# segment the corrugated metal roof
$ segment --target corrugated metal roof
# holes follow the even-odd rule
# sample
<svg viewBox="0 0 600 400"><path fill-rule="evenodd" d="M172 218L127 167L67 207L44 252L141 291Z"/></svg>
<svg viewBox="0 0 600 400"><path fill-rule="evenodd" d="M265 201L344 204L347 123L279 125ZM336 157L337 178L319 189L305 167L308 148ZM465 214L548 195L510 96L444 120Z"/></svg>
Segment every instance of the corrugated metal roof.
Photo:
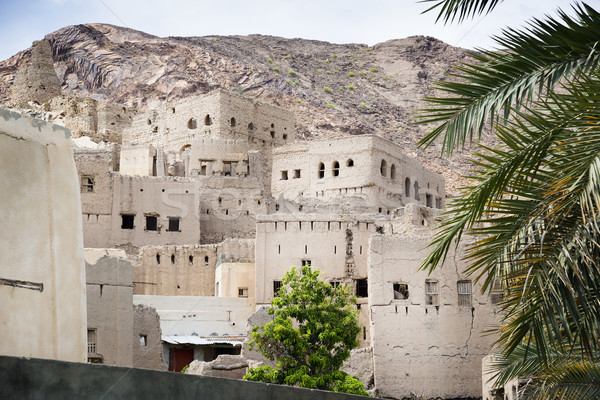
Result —
<svg viewBox="0 0 600 400"><path fill-rule="evenodd" d="M241 346L246 339L246 337L201 337L194 335L163 335L161 338L163 342L174 344L185 344L204 345L223 344L227 344L237 346Z"/></svg>

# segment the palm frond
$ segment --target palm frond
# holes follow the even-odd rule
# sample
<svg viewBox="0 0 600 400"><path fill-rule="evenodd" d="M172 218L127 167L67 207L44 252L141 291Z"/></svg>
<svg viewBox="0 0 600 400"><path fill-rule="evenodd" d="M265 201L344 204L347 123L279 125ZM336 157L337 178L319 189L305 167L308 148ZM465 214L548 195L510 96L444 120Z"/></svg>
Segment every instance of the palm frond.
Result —
<svg viewBox="0 0 600 400"><path fill-rule="evenodd" d="M573 18L560 10L558 19L549 17L545 20L534 19L527 28L521 31L510 29L504 30L503 35L494 38L503 51L484 51L472 54L474 61L458 67L453 77L459 78L459 82L445 81L437 84L435 88L448 96L425 98L432 106L421 111L418 123L441 123L420 141L420 145L428 145L443 135L443 151L448 154L480 135L487 121L495 119L499 114L507 118L512 107L527 103L536 97L551 91L563 79L571 79L595 69L600 65L600 13L584 4L575 6Z"/></svg>
<svg viewBox="0 0 600 400"><path fill-rule="evenodd" d="M486 14L492 11L503 0L422 0L421 3L436 3L422 13L424 13L439 9L439 12L435 22L441 20L445 23L457 21L457 22L461 22L466 19L481 14Z"/></svg>

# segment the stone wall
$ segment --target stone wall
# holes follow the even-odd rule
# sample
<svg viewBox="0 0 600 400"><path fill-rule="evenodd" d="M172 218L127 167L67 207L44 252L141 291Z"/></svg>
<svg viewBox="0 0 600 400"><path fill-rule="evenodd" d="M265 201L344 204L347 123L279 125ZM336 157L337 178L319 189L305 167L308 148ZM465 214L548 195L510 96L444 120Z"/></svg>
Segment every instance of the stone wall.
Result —
<svg viewBox="0 0 600 400"><path fill-rule="evenodd" d="M2 335L0 354L30 357L47 358L84 362L87 358L86 336L85 269L84 265L81 208L78 181L68 129L6 110L0 109L0 208L0 218L3 228L0 232L0 304L4 305L0 317L0 328Z"/></svg>

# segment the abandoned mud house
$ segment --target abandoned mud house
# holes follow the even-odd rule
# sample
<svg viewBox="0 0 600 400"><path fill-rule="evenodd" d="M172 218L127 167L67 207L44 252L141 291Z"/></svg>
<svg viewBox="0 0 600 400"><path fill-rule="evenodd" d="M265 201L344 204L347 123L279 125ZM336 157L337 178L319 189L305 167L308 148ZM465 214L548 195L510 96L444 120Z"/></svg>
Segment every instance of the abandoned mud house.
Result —
<svg viewBox="0 0 600 400"><path fill-rule="evenodd" d="M345 368L358 374L368 388L379 397L406 398L412 393L441 398L479 397L481 392L481 360L488 352L494 338L480 334L496 321L493 300L480 294L479 286L462 273L464 266L449 257L445 267L430 274L417 270L445 202L444 179L405 154L398 145L373 135L304 142L296 142L294 116L286 110L219 89L208 94L165 103L143 114L117 109L102 121L114 120L117 130L108 134L92 124L89 136L97 141L110 136L110 143L97 144L83 138L75 139L74 156L78 172L84 245L88 250L88 356L93 361L179 371L192 360L211 361L220 355L256 356L244 348L249 322L265 319L265 309L280 288L283 275L291 266L309 264L321 270L321 277L335 285L350 285L357 297L361 328L360 345ZM115 306L120 311L114 315L101 311Z"/></svg>
<svg viewBox="0 0 600 400"><path fill-rule="evenodd" d="M156 308L161 321L164 361L175 371L195 359L210 361L220 354L240 354L247 331L246 322L253 312L262 312L280 289L282 276L290 266L310 264L320 269L323 278L335 284L350 285L357 294L361 328L360 369L368 371L366 382L378 395L395 397L415 391L430 396L450 397L477 396L481 388L480 363L492 340L479 334L496 320L492 303L449 257L448 265L430 276L417 270L433 226L445 202L444 178L425 169L393 143L373 135L304 142L294 142L293 114L220 90L210 94L162 105L160 109L136 116L123 133L123 144L74 150L81 182L85 246L125 249L133 265L134 303Z"/></svg>

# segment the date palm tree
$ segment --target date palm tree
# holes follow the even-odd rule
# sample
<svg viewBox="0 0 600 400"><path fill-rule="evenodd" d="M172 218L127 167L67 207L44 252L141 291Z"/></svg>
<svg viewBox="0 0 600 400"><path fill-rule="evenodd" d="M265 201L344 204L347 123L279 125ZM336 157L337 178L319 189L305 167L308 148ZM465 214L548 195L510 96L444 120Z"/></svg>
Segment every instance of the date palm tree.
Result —
<svg viewBox="0 0 600 400"><path fill-rule="evenodd" d="M525 395L542 399L600 399L600 199L600 13L585 3L574 3L572 15L559 10L556 18L533 19L523 31L508 28L494 38L499 50L481 50L472 54L473 61L457 67L454 79L438 83L439 96L426 99L431 106L421 112L420 123L435 124L435 128L420 141L425 146L437 140L443 140L443 153L449 154L477 140L488 123L499 142L497 147L478 146L469 185L451 202L422 267L431 270L441 264L452 247L469 236L473 237L465 256L469 261L469 272L484 281L484 290L491 291L500 283L503 296L496 365L498 384L524 375L533 379ZM433 4L427 11L438 11L438 21L457 22L492 11L502 0L423 0Z"/></svg>

